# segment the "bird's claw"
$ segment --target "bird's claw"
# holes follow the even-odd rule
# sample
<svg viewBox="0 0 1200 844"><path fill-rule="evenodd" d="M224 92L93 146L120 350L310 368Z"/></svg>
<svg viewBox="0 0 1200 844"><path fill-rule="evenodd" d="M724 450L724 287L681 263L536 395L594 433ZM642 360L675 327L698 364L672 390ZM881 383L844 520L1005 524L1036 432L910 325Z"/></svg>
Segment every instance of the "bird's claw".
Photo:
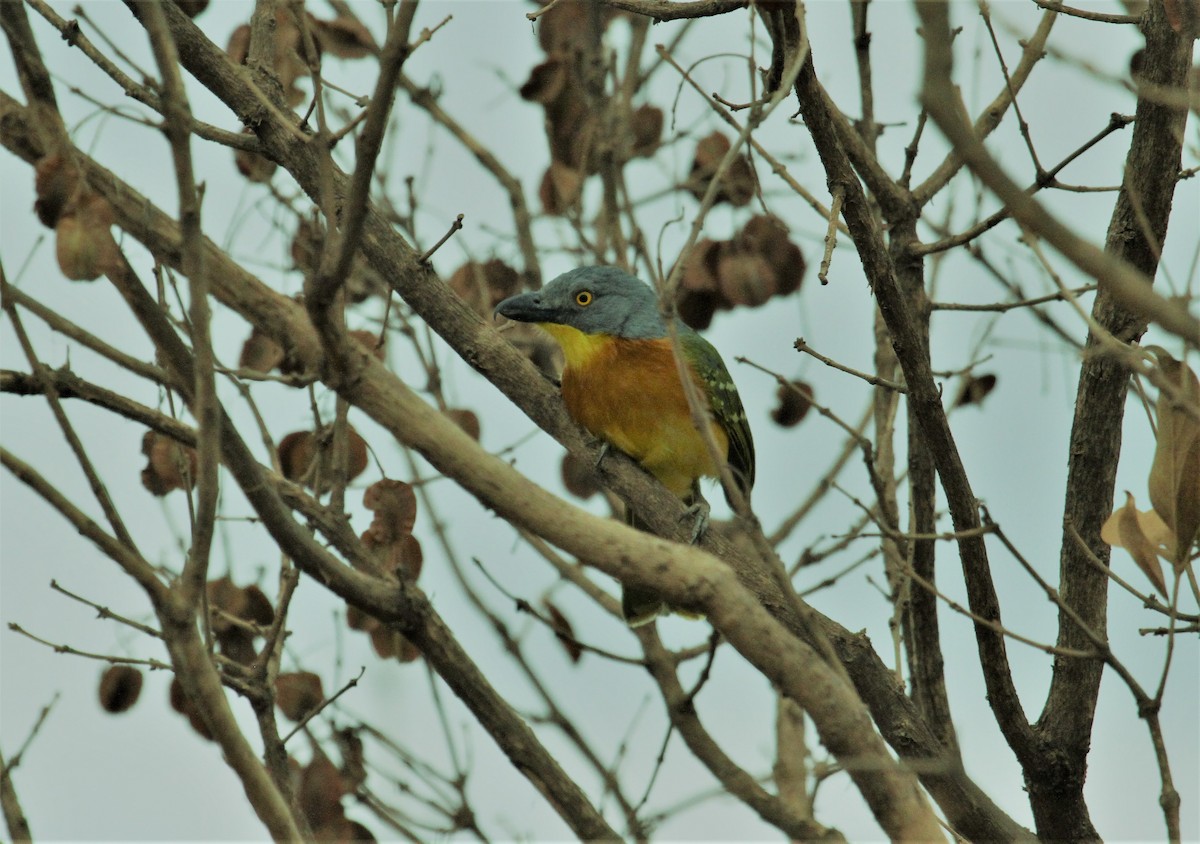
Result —
<svg viewBox="0 0 1200 844"><path fill-rule="evenodd" d="M595 460L594 466L595 470L600 468L601 463L608 454L610 449L610 444L606 441L602 441L600 445L600 449Z"/></svg>
<svg viewBox="0 0 1200 844"><path fill-rule="evenodd" d="M696 544L708 529L710 506L706 501L700 500L688 506L681 520L694 519L690 540L690 544Z"/></svg>

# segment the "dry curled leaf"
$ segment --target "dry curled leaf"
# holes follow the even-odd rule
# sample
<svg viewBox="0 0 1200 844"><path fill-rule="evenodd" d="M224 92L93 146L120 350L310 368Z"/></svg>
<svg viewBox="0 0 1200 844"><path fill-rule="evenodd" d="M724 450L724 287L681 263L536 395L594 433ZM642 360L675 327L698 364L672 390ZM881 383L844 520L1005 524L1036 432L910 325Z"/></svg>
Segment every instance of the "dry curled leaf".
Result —
<svg viewBox="0 0 1200 844"><path fill-rule="evenodd" d="M341 803L342 798L349 792L339 770L325 754L316 749L311 760L301 773L297 794L297 800L309 824L314 830L322 828L344 819L344 813Z"/></svg>
<svg viewBox="0 0 1200 844"><path fill-rule="evenodd" d="M519 88L519 95L527 101L540 103L544 105L556 101L566 89L569 75L567 63L557 58L551 58L531 69L529 79Z"/></svg>
<svg viewBox="0 0 1200 844"><path fill-rule="evenodd" d="M420 657L420 651L405 637L400 633L383 625L371 630L370 636L374 650L382 659L393 658L402 663L411 663Z"/></svg>
<svg viewBox="0 0 1200 844"><path fill-rule="evenodd" d="M210 580L206 585L207 597L210 614L210 627L220 647L221 654L231 660L248 666L258 658L258 652L254 642L258 635L253 626L268 627L274 619L274 610L269 600L258 586L239 587L227 576Z"/></svg>
<svg viewBox="0 0 1200 844"><path fill-rule="evenodd" d="M632 136L632 148L630 154L634 157L651 157L657 149L660 143L664 122L664 113L660 108L648 105L642 105L633 112L630 119Z"/></svg>
<svg viewBox="0 0 1200 844"><path fill-rule="evenodd" d="M726 310L738 306L759 306L774 296L790 295L800 286L805 269L805 261L799 248L790 241L788 230L778 218L770 215L754 215L730 241L715 241L707 239L699 241L687 255L676 300L677 312L685 323L699 331L709 326L715 310Z"/></svg>
<svg viewBox="0 0 1200 844"><path fill-rule="evenodd" d="M717 266L718 290L725 303L729 306L742 306L757 307L762 305L776 292L775 277L764 256L750 252L727 250L719 257Z"/></svg>
<svg viewBox="0 0 1200 844"><path fill-rule="evenodd" d="M279 367L285 359L285 350L276 340L265 333L256 325L243 345L238 364L240 368L265 374Z"/></svg>
<svg viewBox="0 0 1200 844"><path fill-rule="evenodd" d="M234 64L244 64L248 56L251 33L250 25L242 24L235 28L231 34L226 49L227 55Z"/></svg>
<svg viewBox="0 0 1200 844"><path fill-rule="evenodd" d="M479 418L474 412L468 409L456 408L448 408L445 412L448 417L461 429L476 442L480 441L481 431L481 427Z"/></svg>
<svg viewBox="0 0 1200 844"><path fill-rule="evenodd" d="M374 512L374 519L362 536L363 541L372 546L386 545L412 533L418 508L415 493L410 484L398 480L384 479L371 484L363 493L363 506Z"/></svg>
<svg viewBox="0 0 1200 844"><path fill-rule="evenodd" d="M557 606L547 599L543 601L543 605L549 614L552 626L558 640L563 646L572 663L578 663L583 653L583 649L575 637L572 626L566 616Z"/></svg>
<svg viewBox="0 0 1200 844"><path fill-rule="evenodd" d="M1135 563L1164 597L1168 595L1159 556L1166 554L1166 549L1174 544L1174 536L1169 527L1155 511L1137 511L1133 495L1126 491L1126 504L1111 515L1101 528L1101 539L1112 546L1124 548L1133 558Z"/></svg>
<svg viewBox="0 0 1200 844"><path fill-rule="evenodd" d="M699 200L704 196L722 160L731 148L731 141L719 131L715 131L697 143L690 174L684 186ZM747 157L739 153L725 172L715 195L714 204L727 202L736 207L746 206L755 195L757 182L754 172Z"/></svg>
<svg viewBox="0 0 1200 844"><path fill-rule="evenodd" d="M581 3L559 3L538 18L536 23L538 39L543 50L548 54L572 54L586 49L592 37L593 13L602 31L617 13L613 10L605 7L594 7Z"/></svg>
<svg viewBox="0 0 1200 844"><path fill-rule="evenodd" d="M585 500L589 498L600 490L599 477L592 462L567 453L563 458L561 465L561 475L564 486L571 494Z"/></svg>
<svg viewBox="0 0 1200 844"><path fill-rule="evenodd" d="M248 623L266 627L274 621L274 609L269 600L258 586L252 584L246 587L237 587L229 576L209 580L206 586L208 603L211 610L219 610L223 613ZM214 631L219 633L235 625L227 619L221 618L219 614L214 614L212 625Z"/></svg>
<svg viewBox="0 0 1200 844"><path fill-rule="evenodd" d="M419 540L412 534L404 537L395 544L392 556L396 571L407 581L415 582L419 576L423 566L423 550Z"/></svg>
<svg viewBox="0 0 1200 844"><path fill-rule="evenodd" d="M546 214L553 215L562 215L579 200L584 182L584 172L556 161L552 161L543 178L539 188L539 199Z"/></svg>
<svg viewBox="0 0 1200 844"><path fill-rule="evenodd" d="M60 217L76 195L80 187L78 170L62 155L52 154L39 159L35 169L35 182L36 198L34 210L42 224L49 228L54 228Z"/></svg>
<svg viewBox="0 0 1200 844"><path fill-rule="evenodd" d="M348 332L349 336L355 339L366 348L377 359L381 361L385 360L385 343L380 342L382 338L369 331L363 330L354 330Z"/></svg>
<svg viewBox="0 0 1200 844"><path fill-rule="evenodd" d="M468 262L455 271L450 277L448 284L452 291L484 319L490 319L497 304L520 291L520 277L517 271L498 259L492 259L485 262Z"/></svg>
<svg viewBox="0 0 1200 844"><path fill-rule="evenodd" d="M102 708L107 712L115 714L127 711L138 701L143 684L143 674L131 665L114 665L105 670L102 675L99 687L99 698Z"/></svg>
<svg viewBox="0 0 1200 844"><path fill-rule="evenodd" d="M175 0L176 4L184 14L193 19L205 10L209 6L210 0Z"/></svg>
<svg viewBox="0 0 1200 844"><path fill-rule="evenodd" d="M304 217L299 222L290 245L290 253L294 268L302 272L307 281L318 269L325 240L324 228L319 220ZM359 253L354 258L343 288L348 302L357 304L372 296L387 296L389 288L386 281L368 265Z"/></svg>
<svg viewBox="0 0 1200 844"><path fill-rule="evenodd" d="M774 295L783 296L793 293L800 287L806 267L802 252L789 238L789 230L779 218L772 215L760 214L750 218L732 242L738 250L760 255L770 269L772 276L771 287Z"/></svg>
<svg viewBox="0 0 1200 844"><path fill-rule="evenodd" d="M104 198L89 191L85 191L76 200L70 202L56 222L56 256L60 269L69 280L90 281L119 267L120 252L110 230L115 218L112 208Z"/></svg>
<svg viewBox="0 0 1200 844"><path fill-rule="evenodd" d="M147 431L142 440L142 452L148 459L148 464L141 472L141 480L144 487L156 496L163 496L174 489L191 489L195 485L198 469L198 459L196 451L154 431Z"/></svg>
<svg viewBox="0 0 1200 844"><path fill-rule="evenodd" d="M378 53L378 48L369 30L359 19L341 15L326 21L310 16L309 23L322 50L340 58L353 59L363 58Z"/></svg>
<svg viewBox="0 0 1200 844"><path fill-rule="evenodd" d="M1169 556L1173 563L1180 568L1186 563L1200 528L1200 422L1193 414L1200 412L1200 380L1192 369L1160 349L1155 349L1159 370L1172 387L1174 395L1165 390L1160 391L1156 406L1158 423L1156 448L1149 478L1149 496L1154 509L1174 534L1175 540Z"/></svg>
<svg viewBox="0 0 1200 844"><path fill-rule="evenodd" d="M201 737L207 740L213 740L213 736L203 718L190 699L185 695L182 685L176 676L172 681L169 688L169 702L172 709L188 718L190 725Z"/></svg>
<svg viewBox="0 0 1200 844"><path fill-rule="evenodd" d="M241 175L252 182L266 184L270 182L278 166L276 162L260 153L237 148L234 153L236 167ZM247 127L243 130L243 134L253 135L253 130Z"/></svg>
<svg viewBox="0 0 1200 844"><path fill-rule="evenodd" d="M332 486L334 463L334 440L331 426L318 433L299 431L290 433L281 440L278 447L280 462L284 476L290 480L302 483L320 494L327 492ZM352 426L346 425L346 432L348 456L347 462L346 480L351 481L366 470L367 463L367 447L365 441Z"/></svg>
<svg viewBox="0 0 1200 844"><path fill-rule="evenodd" d="M774 422L782 427L793 427L803 420L811 408L813 392L810 385L802 381L795 380L787 384L782 384L778 387L776 395L778 405L771 411L771 417Z"/></svg>
<svg viewBox="0 0 1200 844"><path fill-rule="evenodd" d="M317 709L325 699L321 680L319 676L311 672L279 673L275 681L276 704L284 715L293 722L300 722Z"/></svg>
<svg viewBox="0 0 1200 844"><path fill-rule="evenodd" d="M972 375L967 377L962 381L958 393L951 406L956 407L967 405L981 405L983 400L995 387L997 383L997 376L989 373L976 376Z"/></svg>
<svg viewBox="0 0 1200 844"><path fill-rule="evenodd" d="M365 782L367 774L365 766L364 745L358 730L353 728L346 728L333 731L333 737L339 750L339 754L342 761L341 773L352 791Z"/></svg>

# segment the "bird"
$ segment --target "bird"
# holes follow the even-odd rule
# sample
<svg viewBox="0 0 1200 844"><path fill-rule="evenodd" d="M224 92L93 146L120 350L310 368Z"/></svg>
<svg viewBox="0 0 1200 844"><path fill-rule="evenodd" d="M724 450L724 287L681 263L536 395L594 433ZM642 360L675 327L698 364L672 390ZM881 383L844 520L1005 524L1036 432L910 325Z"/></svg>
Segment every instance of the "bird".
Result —
<svg viewBox="0 0 1200 844"><path fill-rule="evenodd" d="M537 324L561 347L566 362L561 374L561 392L568 414L594 437L630 456L685 503L706 511L698 486L700 477L719 477L721 471L693 420L655 290L620 267L586 266L563 273L539 290L511 296L498 303L494 312L515 321ZM750 426L737 389L717 349L694 330L675 318L680 351L693 382L707 402L712 437L743 497L748 497L755 478L755 454ZM623 583L622 611L630 627L640 626L671 610L659 593ZM640 527L635 513L627 512L626 521Z"/></svg>

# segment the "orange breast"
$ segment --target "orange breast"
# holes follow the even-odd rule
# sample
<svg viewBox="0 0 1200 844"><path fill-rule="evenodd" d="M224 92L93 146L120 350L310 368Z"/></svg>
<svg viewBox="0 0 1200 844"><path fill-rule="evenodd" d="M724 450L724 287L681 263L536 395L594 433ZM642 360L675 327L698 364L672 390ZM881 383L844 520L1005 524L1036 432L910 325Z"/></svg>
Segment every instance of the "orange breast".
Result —
<svg viewBox="0 0 1200 844"><path fill-rule="evenodd" d="M633 340L614 338L582 364L568 365L562 373L562 393L570 415L594 435L612 444L638 461L678 497L687 497L696 478L719 474L698 431L694 427L668 340ZM711 428L722 460L727 455L728 437L714 421Z"/></svg>

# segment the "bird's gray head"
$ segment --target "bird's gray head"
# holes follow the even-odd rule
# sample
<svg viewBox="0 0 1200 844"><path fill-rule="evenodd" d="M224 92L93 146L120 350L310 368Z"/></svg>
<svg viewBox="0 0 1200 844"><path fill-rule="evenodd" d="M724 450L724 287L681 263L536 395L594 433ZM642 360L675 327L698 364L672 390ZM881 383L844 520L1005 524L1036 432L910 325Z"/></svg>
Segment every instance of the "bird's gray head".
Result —
<svg viewBox="0 0 1200 844"><path fill-rule="evenodd" d="M537 291L517 295L501 301L494 311L510 319L525 322L566 325L586 334L603 334L632 339L654 339L666 336L666 326L659 312L656 292L638 279L615 267L583 267L562 274Z"/></svg>

